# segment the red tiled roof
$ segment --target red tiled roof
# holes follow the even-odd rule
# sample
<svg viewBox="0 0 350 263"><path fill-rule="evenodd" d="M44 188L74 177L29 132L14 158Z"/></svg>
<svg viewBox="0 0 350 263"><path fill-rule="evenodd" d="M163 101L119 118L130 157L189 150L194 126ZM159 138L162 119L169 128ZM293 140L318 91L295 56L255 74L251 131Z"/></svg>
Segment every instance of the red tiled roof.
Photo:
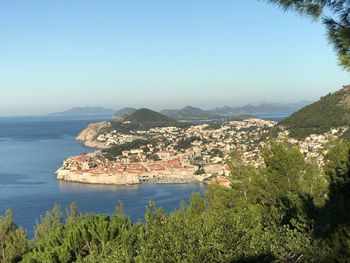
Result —
<svg viewBox="0 0 350 263"><path fill-rule="evenodd" d="M166 169L162 164L150 164L149 167L150 170L158 171L162 171Z"/></svg>
<svg viewBox="0 0 350 263"><path fill-rule="evenodd" d="M217 183L223 186L229 186L231 183L229 179L225 178L216 178Z"/></svg>

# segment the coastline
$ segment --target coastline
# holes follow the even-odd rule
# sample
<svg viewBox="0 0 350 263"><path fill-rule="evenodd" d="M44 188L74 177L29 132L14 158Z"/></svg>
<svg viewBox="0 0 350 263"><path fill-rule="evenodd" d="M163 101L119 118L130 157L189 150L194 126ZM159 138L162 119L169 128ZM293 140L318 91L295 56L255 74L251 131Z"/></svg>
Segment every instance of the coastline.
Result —
<svg viewBox="0 0 350 263"><path fill-rule="evenodd" d="M86 146L91 148L100 149L106 149L110 148L110 147L103 143L97 141L96 138L100 131L105 128L110 127L111 123L107 121L102 121L104 122L91 123L82 131L79 134L76 138L76 141L78 141L82 143Z"/></svg>
<svg viewBox="0 0 350 263"><path fill-rule="evenodd" d="M229 185L230 168L225 161L229 156L234 140L240 145L245 145L245 142L264 134L277 123L259 119L249 119L241 121L230 121L215 129L208 129L209 124L196 125L184 128L180 128L171 126L151 128L146 131L133 131L131 135L109 130L112 122L103 122L91 123L77 136L76 140L91 148L98 149L104 149L109 148L113 145L127 145L138 137L144 137L144 141L149 140L144 145L132 144L117 154L101 151L97 151L67 158L56 174L57 179L72 182L95 184L116 185L140 184L144 182L159 184L181 184L202 182L214 178L220 185ZM262 163L259 153L260 145L258 141L249 154L245 154L245 162L252 162L256 166ZM202 141L208 141L205 145Z"/></svg>
<svg viewBox="0 0 350 263"><path fill-rule="evenodd" d="M106 172L98 172L86 170L75 170L67 169L67 159L64 163L64 165L55 172L57 180L63 180L61 181L89 184L112 185L133 185L145 183L162 184L177 184L200 183L204 183L213 176L193 175L195 169L191 167L185 169L189 171L184 171L180 168L177 170L155 172L156 171L144 171L140 172L136 171L124 172Z"/></svg>

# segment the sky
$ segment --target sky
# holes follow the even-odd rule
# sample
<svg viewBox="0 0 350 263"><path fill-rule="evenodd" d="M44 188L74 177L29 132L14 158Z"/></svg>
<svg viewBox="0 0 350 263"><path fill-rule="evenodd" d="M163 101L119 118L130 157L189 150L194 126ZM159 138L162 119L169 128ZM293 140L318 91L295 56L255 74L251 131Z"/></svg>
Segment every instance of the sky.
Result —
<svg viewBox="0 0 350 263"><path fill-rule="evenodd" d="M98 0L62 0L58 1L44 0L2 0L0 4L0 115L35 115L64 110L76 106L101 106L117 109L127 106L146 107L157 110L182 107L188 105L205 108L227 105L236 106L263 101L286 103L304 100L315 100L350 83L350 72L344 71L337 63L336 54L328 43L324 26L320 23L290 12L286 13L277 7L258 0L175 0L171 1L153 0Z"/></svg>

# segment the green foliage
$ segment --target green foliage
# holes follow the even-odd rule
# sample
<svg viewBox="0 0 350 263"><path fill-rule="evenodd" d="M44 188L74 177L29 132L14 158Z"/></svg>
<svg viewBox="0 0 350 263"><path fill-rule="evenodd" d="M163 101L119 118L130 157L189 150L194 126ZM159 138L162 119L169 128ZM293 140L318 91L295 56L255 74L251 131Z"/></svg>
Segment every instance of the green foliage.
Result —
<svg viewBox="0 0 350 263"><path fill-rule="evenodd" d="M34 236L35 236L35 239L41 239L50 234L50 232L61 226L63 217L62 216L62 212L60 207L59 204L55 204L52 210L51 211L47 211L44 217L41 217L40 222L37 223Z"/></svg>
<svg viewBox="0 0 350 263"><path fill-rule="evenodd" d="M147 130L151 128L158 127L172 126L179 127L184 127L188 125L183 123L182 123L160 113L144 108L143 108L136 111L128 117L125 119L131 123L125 125L133 129L143 130Z"/></svg>
<svg viewBox="0 0 350 263"><path fill-rule="evenodd" d="M66 210L66 217L67 215L66 223L69 224L73 223L76 219L78 216L77 205L74 201L73 203L71 203L68 210Z"/></svg>
<svg viewBox="0 0 350 263"><path fill-rule="evenodd" d="M122 245L126 252L130 253L131 249L127 244L132 241L128 229L132 227L130 219L129 221L119 208L117 213L111 216L101 215L82 215L75 218L74 222L71 221L52 230L46 235L36 239L34 248L30 252L25 255L24 262L80 262L84 260L90 260L98 258L104 258L112 252L111 242L117 246Z"/></svg>
<svg viewBox="0 0 350 263"><path fill-rule="evenodd" d="M350 257L350 201L350 143L339 140L333 140L327 148L325 156L326 160L325 168L324 169L329 181L329 186L328 199L324 206L316 210L314 215L315 223L315 235L323 241L322 245L325 252L326 250L325 256L329 262L347 262Z"/></svg>
<svg viewBox="0 0 350 263"><path fill-rule="evenodd" d="M0 262L6 263L19 262L21 259L23 254L28 251L29 244L25 230L23 228L19 228L15 225L12 212L11 210L7 210L4 215L0 217Z"/></svg>
<svg viewBox="0 0 350 263"><path fill-rule="evenodd" d="M350 144L339 140L332 140L325 150L326 167L322 170L311 161L305 161L299 148L286 142L279 143L272 141L263 152L266 167L258 169L243 163L240 151L233 152L228 164L231 169L231 187L223 187L217 184L210 185L204 199L200 194L193 194L188 205L181 203L179 209L171 213L166 213L151 201L146 209L145 221L135 223L125 216L120 203L114 215L78 215L76 204L71 205L67 212L68 216L66 223L61 224L62 216L57 205L41 219L36 231L36 235L29 250L24 231L15 227L11 213L7 212L0 220L0 262L17 262L22 259L25 263L48 262L191 262L347 262L350 256L350 176Z"/></svg>
<svg viewBox="0 0 350 263"><path fill-rule="evenodd" d="M340 179L340 183L344 182L344 178L341 178L346 174L348 167L348 161L350 145L350 142L341 140L336 138L331 138L331 139L326 146L324 151L325 165L324 169L325 173L330 181L337 184Z"/></svg>
<svg viewBox="0 0 350 263"><path fill-rule="evenodd" d="M192 142L193 142L200 139L200 138L196 136L192 136L188 138L183 138L179 140L175 148L178 150L184 150L188 149L192 147Z"/></svg>
<svg viewBox="0 0 350 263"><path fill-rule="evenodd" d="M136 111L129 116L128 120L132 122L139 123L146 123L165 122L175 122L174 119L173 119L162 114L145 108L143 108Z"/></svg>
<svg viewBox="0 0 350 263"><path fill-rule="evenodd" d="M222 158L224 157L224 155L220 149L216 148L214 148L210 153L211 156L216 156Z"/></svg>
<svg viewBox="0 0 350 263"><path fill-rule="evenodd" d="M332 128L350 124L350 113L341 102L344 97L348 95L348 86L334 93L331 93L323 97L318 101L312 104L307 106L288 117L279 124L285 127L289 130L292 137L301 138L301 139L311 134L319 134L327 132Z"/></svg>
<svg viewBox="0 0 350 263"><path fill-rule="evenodd" d="M257 177L257 173L256 169L252 166L244 164L242 157L242 153L237 149L231 153L231 157L226 161L230 169L231 186L235 191L236 197L234 198L236 201L236 205L241 201L247 202L250 197L249 203L254 201L250 198L255 198L254 195L250 195L250 192L257 192L256 186L256 182L259 178Z"/></svg>
<svg viewBox="0 0 350 263"><path fill-rule="evenodd" d="M323 15L323 23L326 25L329 40L338 54L339 62L345 69L350 70L350 21L349 17L350 9L350 5L349 1L339 0L270 0L268 1L276 4L287 10L291 9L296 11L303 15L309 15L315 20ZM331 10L331 15L324 15L324 10Z"/></svg>
<svg viewBox="0 0 350 263"><path fill-rule="evenodd" d="M137 149L141 147L141 146L145 146L150 143L152 142L147 140L142 139L138 139L131 142L129 142L122 144L113 146L110 148L103 150L103 152L104 156L110 160L115 160L116 157L122 155L122 152L126 150L135 149Z"/></svg>
<svg viewBox="0 0 350 263"><path fill-rule="evenodd" d="M206 173L204 169L200 167L194 174L197 175L201 175L206 174Z"/></svg>

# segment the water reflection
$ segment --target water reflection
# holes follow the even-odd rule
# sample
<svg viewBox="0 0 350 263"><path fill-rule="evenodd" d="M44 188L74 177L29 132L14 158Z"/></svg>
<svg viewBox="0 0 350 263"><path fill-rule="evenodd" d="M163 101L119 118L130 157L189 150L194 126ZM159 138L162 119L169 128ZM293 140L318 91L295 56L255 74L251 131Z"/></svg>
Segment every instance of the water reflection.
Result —
<svg viewBox="0 0 350 263"><path fill-rule="evenodd" d="M131 191L135 191L139 190L140 186L139 184L129 185L115 185L93 184L88 184L72 182L68 182L60 180L57 181L59 189L61 193L71 193L88 192L92 192L117 191L126 190Z"/></svg>

